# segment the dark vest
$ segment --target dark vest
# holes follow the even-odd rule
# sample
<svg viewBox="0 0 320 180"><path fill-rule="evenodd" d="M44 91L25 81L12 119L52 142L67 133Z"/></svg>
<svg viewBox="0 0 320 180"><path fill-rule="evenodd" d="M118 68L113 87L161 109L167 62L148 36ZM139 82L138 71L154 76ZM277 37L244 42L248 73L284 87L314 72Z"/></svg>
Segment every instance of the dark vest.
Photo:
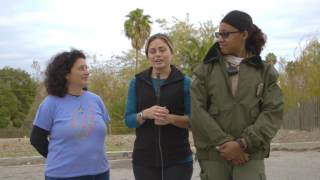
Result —
<svg viewBox="0 0 320 180"><path fill-rule="evenodd" d="M180 128L173 125L155 126L153 120L147 119L144 124L136 128L136 139L134 144L133 157L133 163L137 165L152 167L161 167L161 158L162 156L164 166L170 166L181 162L191 154L190 146L188 138L188 129ZM160 90L161 93L160 98L160 106L166 106L169 110L170 114L180 115L184 115L184 75L177 69L173 66L171 66L171 72L169 76L161 87ZM152 85L151 76L152 68L150 68L136 75L136 101L137 113L156 104L156 94Z"/></svg>

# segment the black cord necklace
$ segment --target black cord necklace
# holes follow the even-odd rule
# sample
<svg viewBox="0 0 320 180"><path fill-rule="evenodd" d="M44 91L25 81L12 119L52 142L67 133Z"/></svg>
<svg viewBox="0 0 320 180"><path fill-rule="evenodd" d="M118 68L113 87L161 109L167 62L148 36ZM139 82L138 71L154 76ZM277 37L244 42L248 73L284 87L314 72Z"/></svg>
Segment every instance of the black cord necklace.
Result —
<svg viewBox="0 0 320 180"><path fill-rule="evenodd" d="M229 76L231 76L235 75L239 73L239 71L238 66L240 65L235 65L229 62L228 61L228 65L227 72Z"/></svg>
<svg viewBox="0 0 320 180"><path fill-rule="evenodd" d="M78 109L78 113L82 113L81 114L85 111L84 110L82 106L81 100L79 99L81 95L76 95L68 93L70 94L68 95L72 95L70 96L77 98L75 99L79 100L80 104Z"/></svg>

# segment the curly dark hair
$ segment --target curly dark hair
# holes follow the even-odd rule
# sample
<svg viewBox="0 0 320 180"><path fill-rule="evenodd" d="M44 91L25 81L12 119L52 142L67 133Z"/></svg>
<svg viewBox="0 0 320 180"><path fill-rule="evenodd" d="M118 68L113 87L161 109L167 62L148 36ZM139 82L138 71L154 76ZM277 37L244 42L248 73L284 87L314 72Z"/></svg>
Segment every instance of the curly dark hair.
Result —
<svg viewBox="0 0 320 180"><path fill-rule="evenodd" d="M67 83L65 76L70 73L73 66L76 61L80 58L86 58L83 52L79 50L73 49L69 52L63 52L59 53L53 57L47 67L45 74L45 86L48 93L49 94L54 96L63 97L66 95L68 90L66 85Z"/></svg>
<svg viewBox="0 0 320 180"><path fill-rule="evenodd" d="M246 49L253 54L257 55L261 55L260 54L264 47L266 43L267 38L265 34L263 33L259 27L254 24L253 23L251 31L249 31L249 35L247 39L246 40Z"/></svg>

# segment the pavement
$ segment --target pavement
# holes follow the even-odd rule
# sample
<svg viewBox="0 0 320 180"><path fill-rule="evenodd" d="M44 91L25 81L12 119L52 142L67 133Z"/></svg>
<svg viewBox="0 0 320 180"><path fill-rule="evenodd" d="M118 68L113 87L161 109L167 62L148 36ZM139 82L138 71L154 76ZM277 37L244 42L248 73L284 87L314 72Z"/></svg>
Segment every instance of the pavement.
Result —
<svg viewBox="0 0 320 180"><path fill-rule="evenodd" d="M305 142L285 143L272 143L271 146L271 151L292 151L296 152L307 151L320 151L320 141L315 141L313 142ZM30 165L43 164L45 163L45 159L40 156L27 156L23 157L10 157L0 158L0 167L3 166L7 166L26 165ZM119 151L115 152L107 152L108 159L111 160L126 160L131 159L132 153L131 151Z"/></svg>
<svg viewBox="0 0 320 180"><path fill-rule="evenodd" d="M266 175L268 180L320 180L320 151L316 150L312 150L310 151L272 151L269 158L265 159ZM26 165L4 166L0 166L0 180L44 180L44 164L36 164L34 165ZM109 160L110 166L110 179L115 180L134 180L134 176L132 170L131 159L127 159L125 160ZM201 170L197 161L195 160L193 173L192 180L200 180L199 174Z"/></svg>

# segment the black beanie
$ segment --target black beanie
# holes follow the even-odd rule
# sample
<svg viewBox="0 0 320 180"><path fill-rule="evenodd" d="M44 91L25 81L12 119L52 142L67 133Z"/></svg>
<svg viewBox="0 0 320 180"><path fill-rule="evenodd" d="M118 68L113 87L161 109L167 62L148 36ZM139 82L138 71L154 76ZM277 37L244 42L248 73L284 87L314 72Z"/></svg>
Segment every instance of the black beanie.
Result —
<svg viewBox="0 0 320 180"><path fill-rule="evenodd" d="M220 21L226 23L236 28L241 31L245 31L246 30L250 32L252 30L253 26L253 24L252 19L250 15L244 12L237 10L235 10L230 12Z"/></svg>

